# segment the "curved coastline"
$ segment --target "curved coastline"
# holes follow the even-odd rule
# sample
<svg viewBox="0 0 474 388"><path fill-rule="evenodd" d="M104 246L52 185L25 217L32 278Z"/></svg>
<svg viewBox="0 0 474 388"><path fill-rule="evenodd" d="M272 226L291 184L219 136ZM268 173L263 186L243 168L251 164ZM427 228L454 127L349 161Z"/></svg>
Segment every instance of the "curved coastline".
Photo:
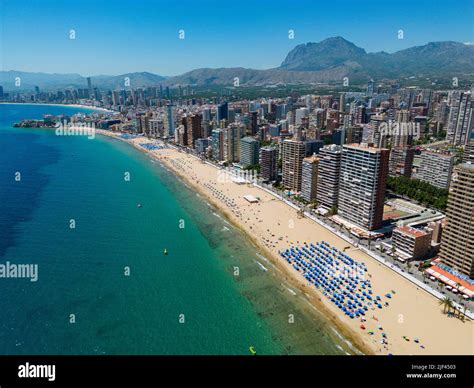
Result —
<svg viewBox="0 0 474 388"><path fill-rule="evenodd" d="M299 219L294 209L258 187L242 185L224 186L217 178L219 171L216 166L203 163L195 156L179 150L174 147L150 150L143 147L144 143L161 143L143 136L132 139L121 139L119 134L101 130L102 134L126 142L138 150L148 154L171 170L215 206L258 247L266 255L285 277L301 290L316 309L321 309L343 335L351 340L363 353L379 355L394 354L418 354L422 355L449 354L473 354L472 346L462 339L472 337L472 321L448 320L439 307L437 299L354 246L320 225L306 218ZM369 311L363 326L358 319L352 320L347 317L318 290L311 286L304 278L302 274L292 269L279 255L277 249L285 249L290 245L300 245L303 241L314 242L324 240L341 250L349 245L349 251L352 257L368 266L369 274L373 279L376 295L384 295L391 290L396 290L396 296L390 300L390 307ZM239 202L239 212L244 208L245 220L236 216L234 209L228 208L222 199L213 198L209 183L220 190L219 192ZM252 194L257 197L262 197L262 202L250 210L247 203L241 199L244 194ZM434 324L428 330L419 324L421 317L428 317ZM291 218L294 222L293 231L288 230L281 222L286 223ZM389 343L384 343L378 336L385 332L389 339ZM287 241L276 241L271 236L282 236L286 234ZM259 224L264 221L258 217L265 215L265 223ZM443 338L438 337L440 330L444 333ZM271 249L267 245L274 244Z"/></svg>
<svg viewBox="0 0 474 388"><path fill-rule="evenodd" d="M157 157L151 152L108 131L98 129L97 134L126 143L138 151L146 154L163 165L168 172L177 176L184 184L188 185L203 197L209 203L235 228L239 230L252 245L267 257L279 273L281 281L289 283L291 287L297 288L311 307L310 311L315 319L326 319L331 325L332 330L341 341L345 342L348 347L352 350L354 354L375 355L375 349L369 344L355 331L342 322L339 318L336 311L327 303L322 300L323 296L316 290L307 286L307 283L303 277L295 276L295 274L283 261L264 245L255 237L251 235L238 223L233 215L228 211L214 198L207 193L203 188L177 169L171 164Z"/></svg>

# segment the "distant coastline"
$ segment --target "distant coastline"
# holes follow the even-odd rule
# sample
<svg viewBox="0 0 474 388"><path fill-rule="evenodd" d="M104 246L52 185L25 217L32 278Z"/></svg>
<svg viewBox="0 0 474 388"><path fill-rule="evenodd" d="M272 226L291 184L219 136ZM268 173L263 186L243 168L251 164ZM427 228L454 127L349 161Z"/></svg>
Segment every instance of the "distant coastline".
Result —
<svg viewBox="0 0 474 388"><path fill-rule="evenodd" d="M0 102L0 104L11 105L29 105L36 106L34 105L43 106L49 106L66 107L77 108L93 110L98 112L111 113L116 113L116 112L104 108L89 106L90 105L72 104L66 104L50 103L52 104L46 103L37 103L29 102L25 103L21 102Z"/></svg>

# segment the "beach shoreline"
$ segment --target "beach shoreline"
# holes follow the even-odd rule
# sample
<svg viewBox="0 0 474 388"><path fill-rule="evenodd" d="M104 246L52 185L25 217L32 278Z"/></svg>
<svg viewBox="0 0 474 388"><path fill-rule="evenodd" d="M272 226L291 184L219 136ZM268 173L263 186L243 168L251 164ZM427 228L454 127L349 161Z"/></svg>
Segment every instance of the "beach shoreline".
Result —
<svg viewBox="0 0 474 388"><path fill-rule="evenodd" d="M286 264L281 257L277 255L259 242L259 240L250 234L224 207L197 184L165 160L158 158L153 153L134 143L122 138L115 133L99 129L98 134L121 141L148 155L158 162L162 163L188 185L194 189L224 216L227 221L234 227L241 231L245 236L271 263L283 277L279 280L288 282L293 287L297 288L305 297L315 311L311 312L319 319L321 314L333 325L332 329L339 338L346 342L346 345L356 354L367 355L371 355L375 354L375 349L371 346L363 341L356 333L338 320L337 316L322 299L317 291L308 287L307 282L302 276L297 276Z"/></svg>
<svg viewBox="0 0 474 388"><path fill-rule="evenodd" d="M250 218L244 222L209 192L208 188L204 186L203 177L213 184L219 185L219 169L215 166L200 161L197 157L173 148L149 150L141 145L155 142L145 137L127 139L121 138L121 133L99 130L100 134L123 141L163 164L212 204L262 252L280 272L283 279L300 290L316 310L323 314L335 327L339 333L350 341L363 354L473 354L472 339L472 321L468 320L462 322L456 319L449 319L445 316L434 297L383 266L351 244L349 251L351 256L355 253L370 265L370 271L377 274L368 275L383 283L387 278L396 285L397 290L403 295L403 303L396 303L401 311L404 305L409 307L410 327L404 330L405 318L405 311L388 314L383 311L376 311L373 315L374 321L370 323L372 312L367 315L367 331L359 329L360 322L348 318L318 290L311 286L301 274L291 268L279 254L275 246L270 246L262 241L264 230L254 223L252 228ZM313 235L323 235L325 240L340 249L350 244L323 227L308 219L297 219L297 211L281 201L278 201L259 187L250 187L227 182L231 186L233 198L240 201L244 191L252 192L261 197L265 197L261 205L270 205L270 214L266 210L264 224L273 230L277 207L294 219L294 223L304 224L294 229L310 231L309 238L290 238L298 235L293 229L287 236L293 244L317 241ZM430 328L430 337L424 338L423 327L415 321L422 316L424 308L429 310L429 315L443 326L448 327L452 337L437 343L435 328ZM383 326L384 331L389 333L389 346L382 345L373 337L367 335L369 328L373 331ZM417 338L418 332L421 339L421 346L408 338ZM464 344L463 350L454 351L460 347L455 345ZM185 166L192 164L192 169ZM240 206L248 206L242 202ZM463 335L468 337L460 340ZM416 328L416 334L411 333ZM391 341L394 335L398 337Z"/></svg>

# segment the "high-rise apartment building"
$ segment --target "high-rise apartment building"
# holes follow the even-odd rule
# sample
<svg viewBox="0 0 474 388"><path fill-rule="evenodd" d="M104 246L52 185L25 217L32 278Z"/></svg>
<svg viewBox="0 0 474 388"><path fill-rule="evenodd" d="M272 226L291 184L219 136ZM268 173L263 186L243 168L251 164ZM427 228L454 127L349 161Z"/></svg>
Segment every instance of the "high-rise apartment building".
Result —
<svg viewBox="0 0 474 388"><path fill-rule="evenodd" d="M223 120L228 120L228 103L226 102L223 103L218 105L217 110L217 122L219 123Z"/></svg>
<svg viewBox="0 0 474 388"><path fill-rule="evenodd" d="M342 152L342 146L330 145L319 150L319 156L317 194L317 201L319 205L331 209L337 207L338 203L339 187Z"/></svg>
<svg viewBox="0 0 474 388"><path fill-rule="evenodd" d="M255 138L251 137L244 137L240 139L240 164L245 167L258 164L259 160L259 142Z"/></svg>
<svg viewBox="0 0 474 388"><path fill-rule="evenodd" d="M427 182L434 186L448 190L454 163L454 157L450 155L427 151L423 151L420 158L420 165L418 170L414 177L417 179Z"/></svg>
<svg viewBox="0 0 474 388"><path fill-rule="evenodd" d="M389 176L400 176L411 177L415 152L414 148L408 147L396 147L391 149L390 155L389 168Z"/></svg>
<svg viewBox="0 0 474 388"><path fill-rule="evenodd" d="M474 164L466 163L459 165L455 168L451 185L446 213L447 217L447 221L442 234L440 255L441 261L461 273L471 278L474 278L474 185Z"/></svg>
<svg viewBox="0 0 474 388"><path fill-rule="evenodd" d="M261 178L265 181L273 181L277 179L278 175L278 148L268 146L260 148L259 156L260 170L260 174Z"/></svg>
<svg viewBox="0 0 474 388"><path fill-rule="evenodd" d="M169 137L173 138L175 134L175 121L174 116L173 105L172 104L168 104L167 107L167 117L166 124L167 122L166 129L167 127L168 137Z"/></svg>
<svg viewBox="0 0 474 388"><path fill-rule="evenodd" d="M388 172L389 150L380 148L376 148L370 147L364 144L359 145L354 144L343 146L342 154L339 193L338 215L352 223L357 225L364 229L369 230L379 229L382 226L384 202Z"/></svg>
<svg viewBox="0 0 474 388"><path fill-rule="evenodd" d="M474 124L474 108L471 93L469 92L452 91L450 95L450 102L451 100L450 110L448 118L448 122L446 139L450 142L456 145L463 145L470 141L471 136Z"/></svg>
<svg viewBox="0 0 474 388"><path fill-rule="evenodd" d="M316 200L317 192L318 169L318 165L319 159L316 155L312 155L312 156L304 158L302 164L302 176L301 193L301 197L306 201L311 202Z"/></svg>
<svg viewBox="0 0 474 388"><path fill-rule="evenodd" d="M309 109L307 108L299 108L295 110L295 125L298 126L302 125L304 123L305 119L307 119L309 115Z"/></svg>
<svg viewBox="0 0 474 388"><path fill-rule="evenodd" d="M196 114L191 114L193 115L188 115L186 119L187 139L187 145L194 148L195 144L195 142L197 139L202 137L202 133L201 116Z"/></svg>
<svg viewBox="0 0 474 388"><path fill-rule="evenodd" d="M463 163L468 163L470 162L474 164L474 140L472 140L468 143L467 143L464 149L463 158Z"/></svg>
<svg viewBox="0 0 474 388"><path fill-rule="evenodd" d="M282 165L283 183L284 187L290 190L298 192L301 190L302 172L302 163L305 156L306 148L304 141L289 139L283 140L282 149Z"/></svg>
<svg viewBox="0 0 474 388"><path fill-rule="evenodd" d="M217 161L223 161L224 159L224 135L225 131L226 130L218 128L220 129L216 129L212 130L212 157Z"/></svg>
<svg viewBox="0 0 474 388"><path fill-rule="evenodd" d="M242 128L237 125L232 125L224 129L224 145L223 149L224 153L224 160L228 162L239 162L240 154L240 140L242 132Z"/></svg>

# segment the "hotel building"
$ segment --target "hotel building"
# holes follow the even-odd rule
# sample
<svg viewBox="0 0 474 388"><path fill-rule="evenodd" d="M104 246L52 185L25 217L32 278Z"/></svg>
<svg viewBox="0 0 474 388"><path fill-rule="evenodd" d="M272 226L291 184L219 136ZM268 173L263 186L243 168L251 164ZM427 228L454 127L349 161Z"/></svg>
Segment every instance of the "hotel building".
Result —
<svg viewBox="0 0 474 388"><path fill-rule="evenodd" d="M431 249L432 231L427 229L427 231L410 227L411 226L404 226L394 229L392 235L392 241L393 245L402 258L409 260L415 260L427 257Z"/></svg>

